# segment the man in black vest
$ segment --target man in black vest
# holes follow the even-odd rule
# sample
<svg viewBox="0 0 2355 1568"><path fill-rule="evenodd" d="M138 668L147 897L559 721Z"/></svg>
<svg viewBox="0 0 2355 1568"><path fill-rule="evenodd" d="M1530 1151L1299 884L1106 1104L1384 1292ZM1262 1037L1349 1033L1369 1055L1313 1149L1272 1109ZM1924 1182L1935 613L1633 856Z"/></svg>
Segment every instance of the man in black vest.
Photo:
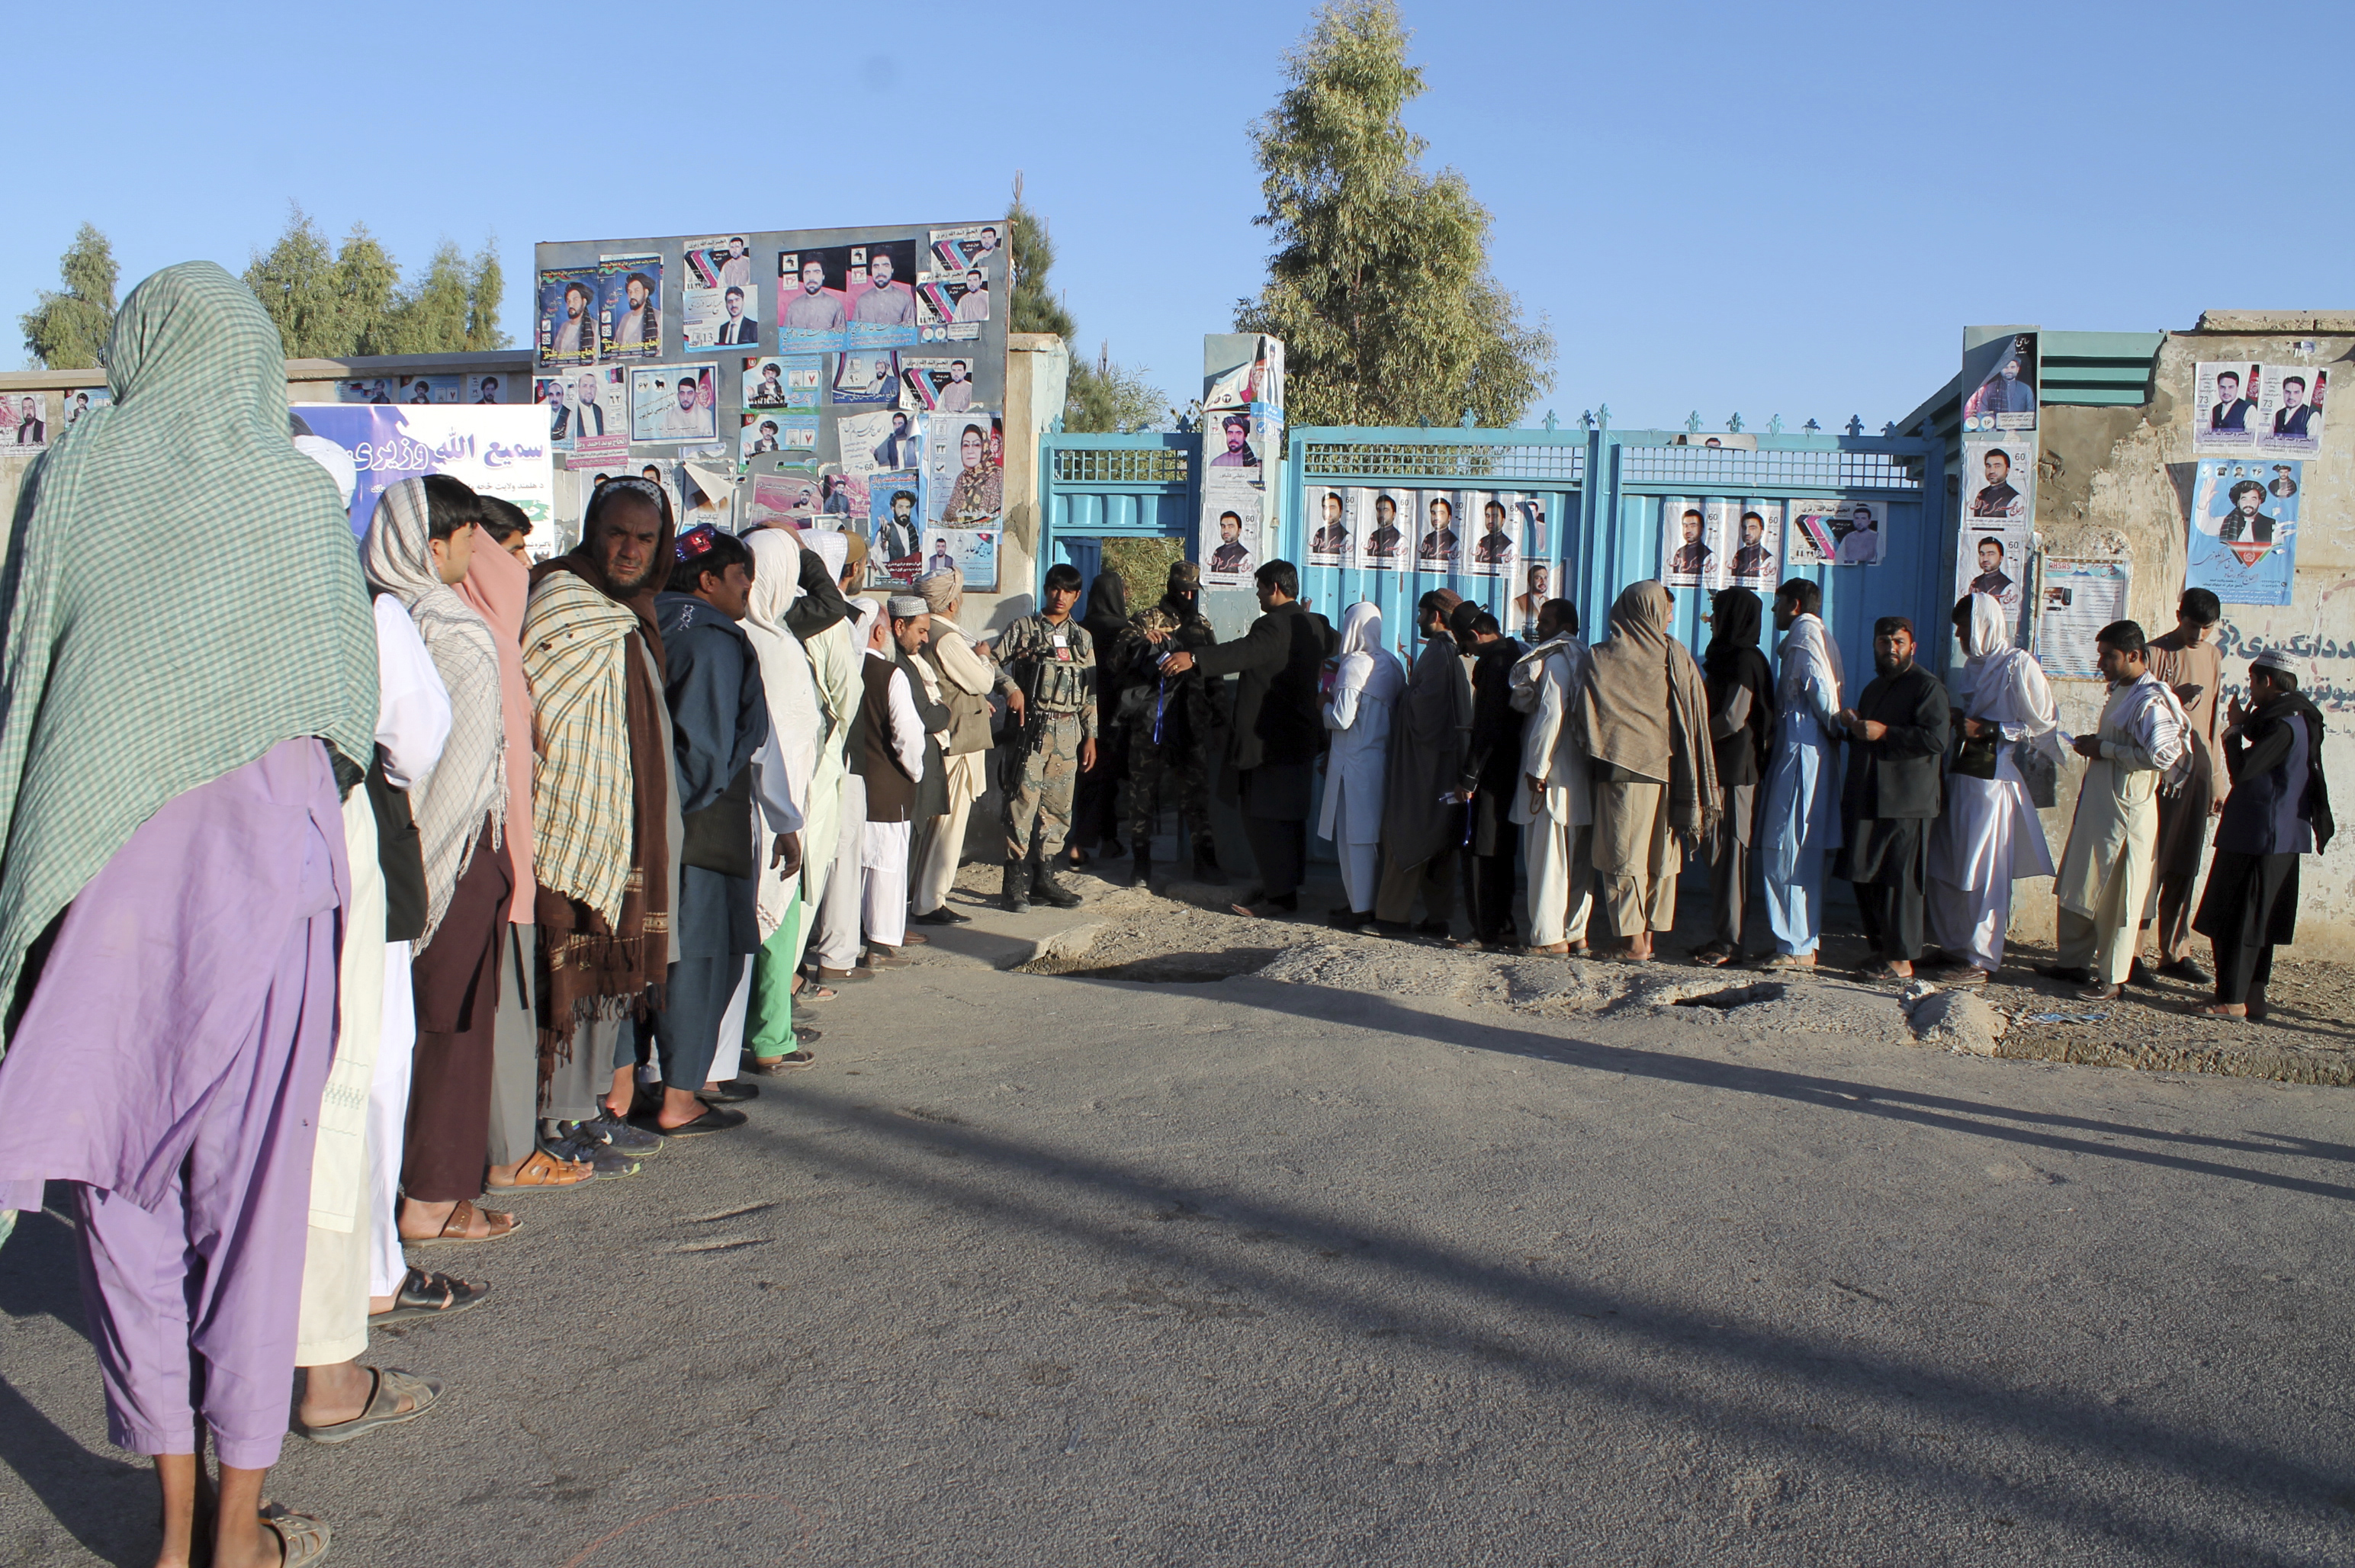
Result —
<svg viewBox="0 0 2355 1568"><path fill-rule="evenodd" d="M1274 560L1259 567L1254 581L1263 614L1237 642L1173 653L1159 667L1169 677L1199 668L1209 680L1240 674L1228 757L1248 840L1261 876L1263 909L1248 901L1232 906L1241 914L1294 912L1305 865L1307 819L1310 812L1314 766L1322 739L1319 686L1321 664L1336 642L1328 623L1299 604L1297 571L1289 561Z"/></svg>
<svg viewBox="0 0 2355 1568"><path fill-rule="evenodd" d="M1849 763L1842 803L1844 838L1834 874L1854 882L1864 928L1881 961L1868 970L1868 978L1909 980L1924 946L1926 853L1930 824L1942 813L1943 787L1941 765L1949 741L1950 702L1943 682L1914 662L1915 637L1909 619L1887 615L1875 622L1875 677L1854 706L1838 716L1849 734Z"/></svg>

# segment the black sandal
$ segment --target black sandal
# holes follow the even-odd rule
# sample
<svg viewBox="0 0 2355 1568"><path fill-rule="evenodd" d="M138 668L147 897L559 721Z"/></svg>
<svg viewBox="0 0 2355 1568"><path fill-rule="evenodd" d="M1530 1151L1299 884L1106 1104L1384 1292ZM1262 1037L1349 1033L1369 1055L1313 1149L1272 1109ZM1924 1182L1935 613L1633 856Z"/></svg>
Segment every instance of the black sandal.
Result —
<svg viewBox="0 0 2355 1568"><path fill-rule="evenodd" d="M488 1285L474 1285L453 1276L412 1266L408 1270L396 1295L394 1306L381 1313L369 1315L368 1321L372 1328L420 1317L431 1317L458 1313L480 1303L488 1291Z"/></svg>

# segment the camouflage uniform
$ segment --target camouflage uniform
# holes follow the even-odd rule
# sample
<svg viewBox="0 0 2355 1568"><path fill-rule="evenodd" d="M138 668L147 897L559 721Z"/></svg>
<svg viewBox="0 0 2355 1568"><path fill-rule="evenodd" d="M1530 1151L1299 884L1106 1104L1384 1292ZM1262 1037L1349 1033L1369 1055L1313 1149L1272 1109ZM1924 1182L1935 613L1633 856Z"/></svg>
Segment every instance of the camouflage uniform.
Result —
<svg viewBox="0 0 2355 1568"><path fill-rule="evenodd" d="M1214 843L1209 808L1209 760L1214 734L1227 726L1222 708L1223 683L1212 683L1191 672L1165 682L1155 666L1160 654L1180 648L1190 651L1217 642L1206 619L1166 596L1161 603L1135 616L1114 661L1124 676L1123 719L1130 736L1130 827L1133 841L1142 847L1151 842L1165 783L1174 772L1179 809L1192 844L1199 848ZM1156 647L1145 634L1157 631L1169 635Z"/></svg>
<svg viewBox="0 0 2355 1568"><path fill-rule="evenodd" d="M1003 785L1008 864L1023 861L1032 851L1034 829L1038 854L1049 860L1061 850L1069 831L1082 744L1097 738L1096 667L1091 635L1074 617L1055 625L1036 613L1014 623L996 641L1000 688L1010 695L1019 689L1026 704L1022 740L1006 760Z"/></svg>

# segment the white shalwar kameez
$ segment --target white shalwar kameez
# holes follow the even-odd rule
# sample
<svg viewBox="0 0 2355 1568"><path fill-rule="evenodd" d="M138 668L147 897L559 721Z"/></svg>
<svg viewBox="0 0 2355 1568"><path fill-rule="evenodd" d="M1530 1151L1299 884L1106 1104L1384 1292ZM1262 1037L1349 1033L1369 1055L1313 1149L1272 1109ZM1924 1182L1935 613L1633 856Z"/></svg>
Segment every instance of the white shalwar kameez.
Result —
<svg viewBox="0 0 2355 1568"><path fill-rule="evenodd" d="M2112 692L2096 731L2102 755L2087 763L2056 882L2059 964L2065 967L2087 967L2101 987L2123 986L2133 962L2140 915L2147 904L2154 871L2158 832L2158 792L2162 781L2180 782L2191 763L2186 716L2169 687L2147 670L2139 678Z"/></svg>
<svg viewBox="0 0 2355 1568"><path fill-rule="evenodd" d="M2059 740L2057 710L2048 683L2034 657L2011 645L2001 602L1985 593L1973 593L1966 635L1965 714L1998 729L1996 776L1986 780L1949 771L1945 815L1934 824L1928 850L1928 922L1932 939L1946 955L1991 975L2001 965L2015 879L2055 874L2047 837L2013 759L2013 746L2025 741L2060 764L2066 753Z"/></svg>
<svg viewBox="0 0 2355 1568"><path fill-rule="evenodd" d="M1389 740L1394 706L1404 688L1405 677L1397 659L1381 643L1381 616L1376 604L1360 602L1345 613L1340 637L1340 652L1333 688L1323 709L1323 726L1332 732L1317 832L1337 847L1345 891L1352 912L1369 915L1375 901Z"/></svg>
<svg viewBox="0 0 2355 1568"><path fill-rule="evenodd" d="M1508 677L1508 699L1516 710L1530 715L1523 730L1520 771L1508 816L1524 828L1523 849L1527 865L1529 946L1540 948L1583 944L1592 910L1593 875L1590 841L1593 818L1590 763L1577 741L1578 727L1566 721L1572 699L1585 677L1590 650L1581 638L1565 633L1537 645L1517 660ZM1544 786L1533 805L1527 780L1540 779Z"/></svg>
<svg viewBox="0 0 2355 1568"><path fill-rule="evenodd" d="M1798 614L1779 645L1776 714L1765 799L1757 831L1764 847L1762 864L1765 904L1778 955L1812 956L1819 945L1824 857L1842 845L1837 716L1841 706L1844 672L1838 650L1817 615Z"/></svg>

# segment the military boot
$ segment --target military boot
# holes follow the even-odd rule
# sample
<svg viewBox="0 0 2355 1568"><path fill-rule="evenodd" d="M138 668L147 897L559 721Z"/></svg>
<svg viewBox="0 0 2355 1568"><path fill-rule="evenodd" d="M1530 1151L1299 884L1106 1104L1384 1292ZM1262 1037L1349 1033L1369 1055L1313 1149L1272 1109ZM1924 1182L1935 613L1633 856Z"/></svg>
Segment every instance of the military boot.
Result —
<svg viewBox="0 0 2355 1568"><path fill-rule="evenodd" d="M1197 882L1217 886L1226 885L1229 880L1219 865L1214 847L1208 840L1197 838L1193 852L1193 877Z"/></svg>
<svg viewBox="0 0 2355 1568"><path fill-rule="evenodd" d="M1152 866L1151 849L1141 838L1136 844L1134 854L1129 885L1134 888L1149 889Z"/></svg>
<svg viewBox="0 0 2355 1568"><path fill-rule="evenodd" d="M1034 848L1029 862L1031 892L1036 900L1058 908L1067 909L1078 907L1082 901L1079 896L1059 882L1038 851Z"/></svg>
<svg viewBox="0 0 2355 1568"><path fill-rule="evenodd" d="M1029 907L1030 891L1029 868L1021 862L1009 860L1005 867L1002 891L1008 909L1018 914L1027 912Z"/></svg>

